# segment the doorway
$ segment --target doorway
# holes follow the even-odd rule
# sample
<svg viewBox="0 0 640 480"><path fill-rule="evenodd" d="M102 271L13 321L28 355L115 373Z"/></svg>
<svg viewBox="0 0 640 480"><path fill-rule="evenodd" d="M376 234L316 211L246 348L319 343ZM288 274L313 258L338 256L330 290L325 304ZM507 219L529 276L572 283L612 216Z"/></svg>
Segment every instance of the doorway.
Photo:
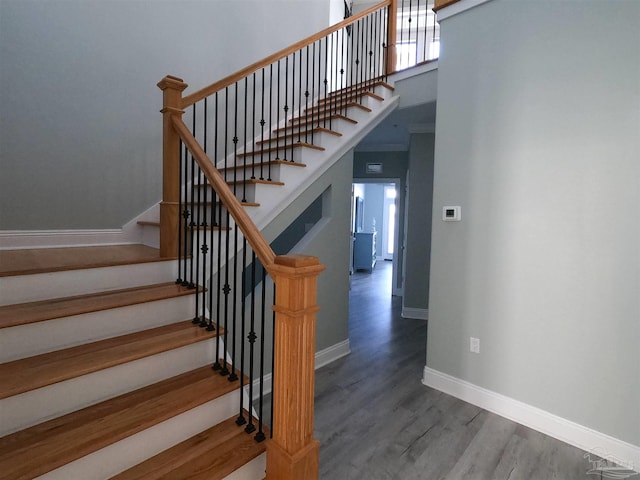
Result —
<svg viewBox="0 0 640 480"><path fill-rule="evenodd" d="M387 178L365 179L354 178L352 188L352 239L356 238L358 233L375 233L375 262L392 262L392 274L388 277L391 284L391 296L402 296L403 285L402 280L398 278L398 262L400 257L399 252L402 248L399 231L403 224L398 217L399 210L398 205L400 197L400 179L394 178ZM354 264L354 255L352 251L351 262L351 270L355 271Z"/></svg>

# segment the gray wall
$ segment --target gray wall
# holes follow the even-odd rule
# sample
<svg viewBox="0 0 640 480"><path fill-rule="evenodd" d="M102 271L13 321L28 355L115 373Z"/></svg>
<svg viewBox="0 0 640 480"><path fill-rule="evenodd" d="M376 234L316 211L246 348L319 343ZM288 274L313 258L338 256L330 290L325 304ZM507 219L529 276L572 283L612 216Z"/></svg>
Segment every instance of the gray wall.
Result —
<svg viewBox="0 0 640 480"><path fill-rule="evenodd" d="M155 84L167 74L183 77L192 92L329 25L329 2L325 0L229 0L207 1L201 0L169 1L3 0L0 5L0 103L2 110L0 121L0 230L118 228L161 199L161 93Z"/></svg>
<svg viewBox="0 0 640 480"><path fill-rule="evenodd" d="M434 134L428 133L412 134L410 139L409 160L409 174L406 255L407 255L403 308L427 310L429 305L429 281L431 242L431 220L433 184L434 152Z"/></svg>
<svg viewBox="0 0 640 480"><path fill-rule="evenodd" d="M404 218L404 211L406 184L406 174L408 166L408 152L404 151L384 152L360 152L356 151L354 156L353 173L353 177L356 181L395 178L400 178L400 186L399 197L397 202L398 208L398 219L401 226ZM404 252L400 248L398 251L398 265L396 278L394 280L395 284L395 288L402 288L402 284L403 272L402 267ZM366 173L366 164L367 162L382 163L383 171L381 174L370 174ZM399 236L398 245L404 245L404 232L402 226L399 230Z"/></svg>
<svg viewBox="0 0 640 480"><path fill-rule="evenodd" d="M640 1L501 1L495 0L441 22L443 47L439 65L430 309L427 356L429 367L521 401L635 445L640 445L640 235ZM462 223L444 223L439 219L443 205L462 205ZM469 336L481 338L481 354L469 353Z"/></svg>
<svg viewBox="0 0 640 480"><path fill-rule="evenodd" d="M323 194L323 217L297 247L291 252L317 256L326 268L318 277L318 303L320 310L317 315L317 329L316 350L322 350L348 339L349 285L350 239L350 220L351 176L353 168L353 153L350 151L331 167L324 175L297 198L271 223L262 231L265 238L270 241L274 238L306 209L314 200Z"/></svg>

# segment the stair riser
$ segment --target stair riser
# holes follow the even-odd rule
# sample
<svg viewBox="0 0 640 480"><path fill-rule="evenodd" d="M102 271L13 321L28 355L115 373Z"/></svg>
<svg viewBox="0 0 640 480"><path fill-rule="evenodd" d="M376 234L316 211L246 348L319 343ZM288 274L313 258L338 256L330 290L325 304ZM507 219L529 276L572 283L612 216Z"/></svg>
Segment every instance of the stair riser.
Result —
<svg viewBox="0 0 640 480"><path fill-rule="evenodd" d="M345 135L347 137L354 132L357 131L358 125L340 118L333 118L330 123L327 118L327 128L331 128L332 130L340 132L343 136L337 138L341 138L344 142ZM297 131L299 127L296 123L288 126L290 127L286 132ZM322 146L328 149L326 143ZM300 127L304 128L304 124Z"/></svg>
<svg viewBox="0 0 640 480"><path fill-rule="evenodd" d="M314 132L313 135L309 132L307 133L303 128L302 130L298 129L292 137L287 136L287 144L290 145L292 141L297 142L298 141L324 147L326 143L337 136L324 132ZM281 137L278 141L274 138L270 141L264 143L265 148L276 147L276 142L280 148L284 144L284 140ZM255 150L259 150L260 146L258 145ZM270 159L274 159L274 155L271 155ZM269 158L267 154L265 157ZM293 132L287 132L290 134Z"/></svg>
<svg viewBox="0 0 640 480"><path fill-rule="evenodd" d="M234 472L224 478L223 480L261 480L265 478L266 474L266 453L263 453Z"/></svg>
<svg viewBox="0 0 640 480"><path fill-rule="evenodd" d="M177 269L175 261L163 261L138 264L96 268L29 275L6 277L0 278L0 305L14 304L61 297L81 295L91 293L172 281L175 279Z"/></svg>
<svg viewBox="0 0 640 480"><path fill-rule="evenodd" d="M369 91L373 92L373 93L386 99L392 97L394 89L381 85L376 85L374 86L370 86L366 88L360 88L350 87L334 92L330 93L327 98L333 98L337 96L344 95L351 95L359 93L357 92Z"/></svg>
<svg viewBox="0 0 640 480"><path fill-rule="evenodd" d="M238 411L239 401L239 390L237 390L158 424L150 428L50 472L37 478L44 480L64 480L75 479L90 480L107 479L199 433L204 430L213 426L232 416Z"/></svg>
<svg viewBox="0 0 640 480"><path fill-rule="evenodd" d="M194 314L194 296L188 295L179 297L72 316L8 328L0 330L0 363L11 361L116 336L139 331L192 318Z"/></svg>
<svg viewBox="0 0 640 480"><path fill-rule="evenodd" d="M338 97L332 100L332 102L321 105L308 110L309 116L313 112L316 116L319 110L321 112L329 109L336 109L341 107L339 106L349 103L357 103L365 107L372 109L376 108L381 101L373 97L366 95L355 98L342 98L342 99ZM356 106L351 108L357 108Z"/></svg>
<svg viewBox="0 0 640 480"><path fill-rule="evenodd" d="M140 228L142 229L142 244L155 248L160 248L160 242L159 227L154 225L144 225Z"/></svg>
<svg viewBox="0 0 640 480"><path fill-rule="evenodd" d="M282 160L288 161L301 162L302 152L306 151L311 149L304 147L292 147L291 142L287 142L287 145L285 149L284 143L280 143L280 148L276 151L272 151L271 154L273 159ZM250 164L255 159L256 163L260 161L261 156L258 152L258 154L245 157L246 158L246 162ZM237 161L240 163L244 160L241 158ZM228 178L232 178L232 176Z"/></svg>
<svg viewBox="0 0 640 480"><path fill-rule="evenodd" d="M246 159L247 163L244 169L235 169L235 175L237 179L245 178L250 179L252 175L257 179L277 181L281 181L281 170L289 168L294 168L292 167L288 167L277 164L271 165L270 171L267 165L260 168L260 158L258 155L255 159L256 165L252 166L251 162L255 160L251 156ZM230 171L225 173L228 180L233 182L234 176L234 172ZM242 166L242 158L238 163ZM275 158L275 154L273 154L273 158ZM246 172L246 178L245 175L245 170Z"/></svg>
<svg viewBox="0 0 640 480"><path fill-rule="evenodd" d="M0 400L0 437L16 431L142 387L171 377L205 365L212 364L215 360L215 338L151 356L41 388L36 390ZM85 478L83 477L66 477L70 478Z"/></svg>

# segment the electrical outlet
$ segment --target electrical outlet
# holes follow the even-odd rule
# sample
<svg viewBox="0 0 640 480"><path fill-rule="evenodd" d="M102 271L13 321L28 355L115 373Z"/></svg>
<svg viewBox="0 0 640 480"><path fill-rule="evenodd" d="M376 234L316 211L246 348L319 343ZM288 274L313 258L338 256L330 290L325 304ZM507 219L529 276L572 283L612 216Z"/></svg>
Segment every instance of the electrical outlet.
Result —
<svg viewBox="0 0 640 480"><path fill-rule="evenodd" d="M470 337L470 351L474 353L480 353L480 338Z"/></svg>

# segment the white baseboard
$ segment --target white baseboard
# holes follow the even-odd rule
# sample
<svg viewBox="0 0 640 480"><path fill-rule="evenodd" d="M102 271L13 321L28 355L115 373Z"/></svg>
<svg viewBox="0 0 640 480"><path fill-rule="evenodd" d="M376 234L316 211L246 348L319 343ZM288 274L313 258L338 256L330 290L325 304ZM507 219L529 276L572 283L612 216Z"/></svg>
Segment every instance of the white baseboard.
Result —
<svg viewBox="0 0 640 480"><path fill-rule="evenodd" d="M99 229L95 230L58 230L26 231L0 231L0 249L57 248L62 247L125 244L130 243L139 243L136 237L123 229Z"/></svg>
<svg viewBox="0 0 640 480"><path fill-rule="evenodd" d="M0 231L0 250L72 247L107 245L138 244L143 242L143 228L138 224L138 220L157 220L159 216L159 204L155 204L146 211L131 220L121 228L113 229L88 229L66 230L8 230Z"/></svg>
<svg viewBox="0 0 640 480"><path fill-rule="evenodd" d="M333 362L349 354L350 354L350 343L348 339L345 340L315 353L315 368L316 370ZM263 389L265 395L272 391L272 374L270 373L264 376L264 380ZM259 396L259 378L253 381L253 400L256 400Z"/></svg>
<svg viewBox="0 0 640 480"><path fill-rule="evenodd" d="M331 363L349 354L350 354L350 345L349 338L343 341L333 345L320 351L316 352L315 357L315 369L318 369Z"/></svg>
<svg viewBox="0 0 640 480"><path fill-rule="evenodd" d="M451 376L425 366L422 380L422 384L436 389L494 413L543 433L576 447L604 458L608 458L619 464L637 471L640 470L640 446L633 445L530 405Z"/></svg>
<svg viewBox="0 0 640 480"><path fill-rule="evenodd" d="M401 314L402 318L420 319L424 320L428 320L428 309L412 308L403 306Z"/></svg>

